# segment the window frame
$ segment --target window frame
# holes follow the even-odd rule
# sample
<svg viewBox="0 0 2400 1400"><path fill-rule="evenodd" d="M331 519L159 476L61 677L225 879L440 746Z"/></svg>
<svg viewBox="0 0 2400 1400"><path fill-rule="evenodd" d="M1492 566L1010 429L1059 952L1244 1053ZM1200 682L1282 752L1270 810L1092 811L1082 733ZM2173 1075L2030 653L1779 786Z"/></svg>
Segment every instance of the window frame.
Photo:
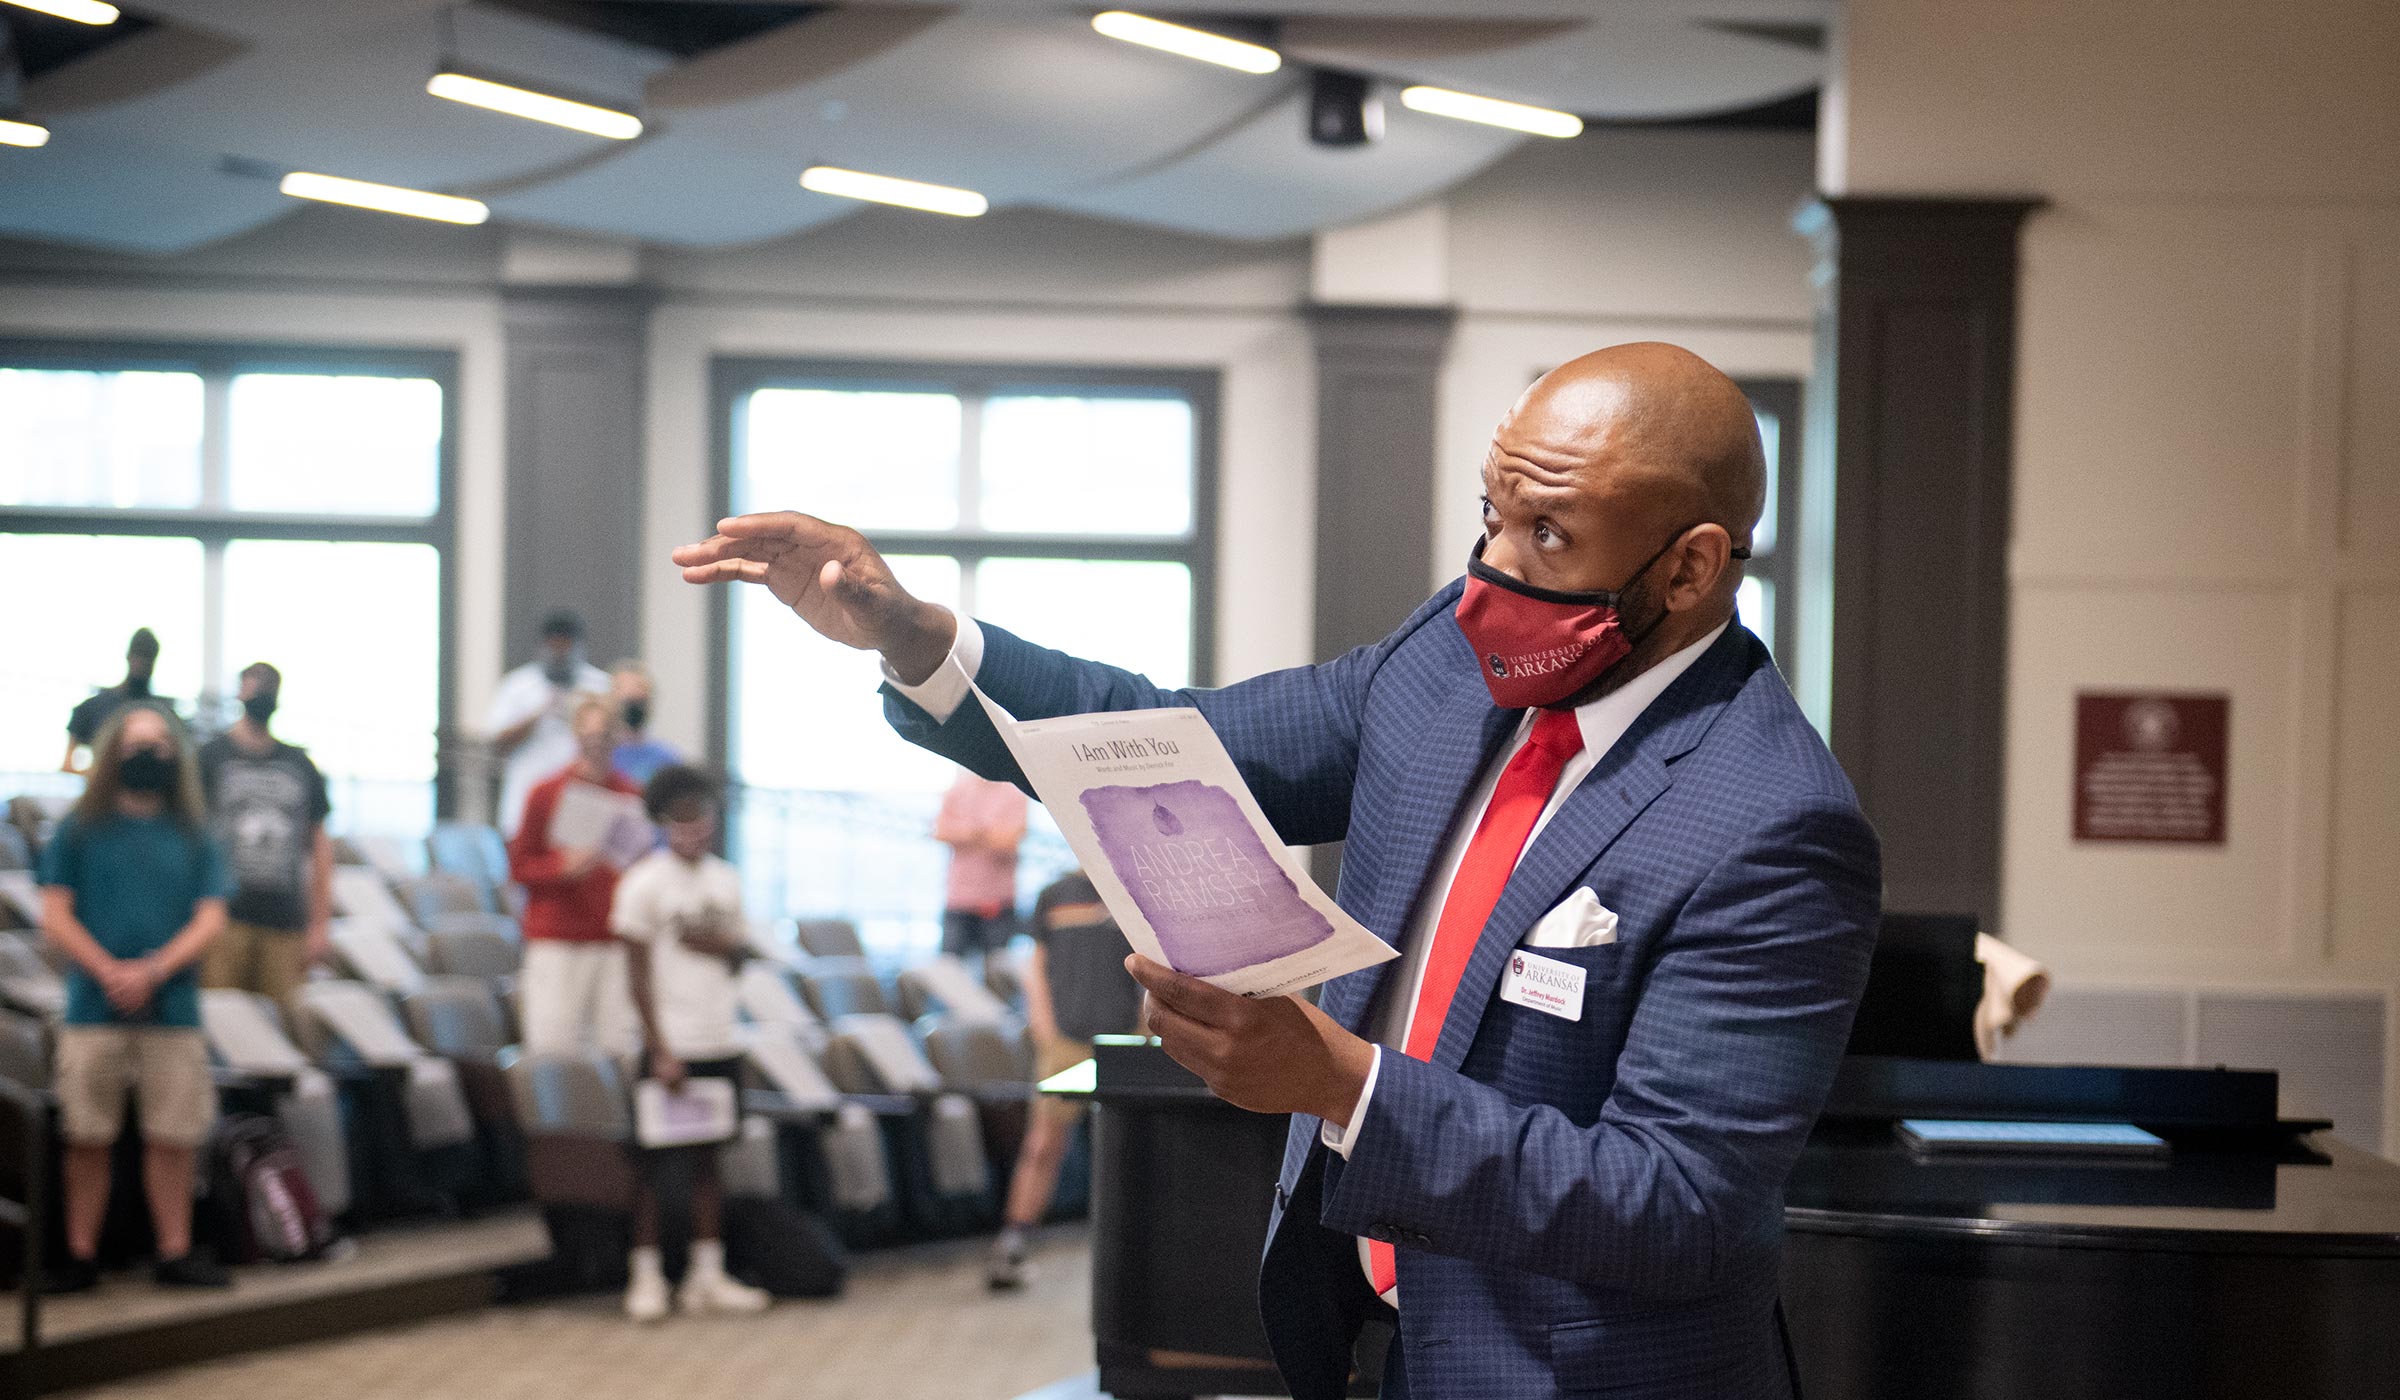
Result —
<svg viewBox="0 0 2400 1400"><path fill-rule="evenodd" d="M1788 675L1798 660L1799 614L1795 605L1798 581L1796 535L1801 507L1800 423L1802 383L1798 378L1743 378L1734 381L1755 408L1779 418L1777 460L1771 464L1775 472L1777 528L1774 547L1749 561L1745 575L1771 584L1774 590L1774 636L1765 638L1778 665Z"/></svg>
<svg viewBox="0 0 2400 1400"><path fill-rule="evenodd" d="M191 372L202 377L202 504L191 509L0 505L0 534L55 534L192 538L202 544L204 585L215 609L221 609L224 550L235 540L424 544L435 548L438 564L434 808L437 818L453 811L456 690L455 646L461 616L456 561L459 430L458 354L442 350L238 341L161 341L0 337L0 365L11 369ZM428 517L405 517L240 511L220 505L227 480L230 392L235 375L257 373L384 375L431 379L441 388L442 412L435 509ZM193 704L215 697L222 677L208 672L207 663L220 644L221 618L204 603L203 687Z"/></svg>
<svg viewBox="0 0 2400 1400"><path fill-rule="evenodd" d="M868 532L876 548L887 555L936 554L957 558L964 578L988 558L1024 558L1159 561L1181 564L1190 571L1192 608L1190 675L1193 687L1213 685L1217 603L1218 485L1220 375L1214 370L1171 367L721 356L711 362L709 402L714 519L734 513L737 409L750 393L768 388L952 393L972 402L1003 394L1087 394L1108 390L1151 391L1185 400L1193 413L1192 529L1182 537L1004 533L975 529ZM733 781L740 781L731 764L732 648L730 591L720 587L709 592L709 687L707 743L712 762ZM961 438L972 434L976 411L970 407Z"/></svg>

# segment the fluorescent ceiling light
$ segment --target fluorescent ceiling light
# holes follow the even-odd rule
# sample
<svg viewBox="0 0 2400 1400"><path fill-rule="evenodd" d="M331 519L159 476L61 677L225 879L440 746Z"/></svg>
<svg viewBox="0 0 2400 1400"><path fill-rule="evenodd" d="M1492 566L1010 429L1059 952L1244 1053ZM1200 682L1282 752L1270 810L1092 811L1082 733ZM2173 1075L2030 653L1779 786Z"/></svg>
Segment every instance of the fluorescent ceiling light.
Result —
<svg viewBox="0 0 2400 1400"><path fill-rule="evenodd" d="M106 25L114 23L120 16L118 8L101 0L5 0L19 7L90 25Z"/></svg>
<svg viewBox="0 0 2400 1400"><path fill-rule="evenodd" d="M1401 102L1410 109L1426 113L1502 127L1554 138L1573 138L1583 131L1583 121L1572 114L1439 88L1420 85L1402 89Z"/></svg>
<svg viewBox="0 0 2400 1400"><path fill-rule="evenodd" d="M1106 36L1255 74L1276 72L1282 61L1278 52L1262 46L1120 10L1110 10L1093 16L1093 29Z"/></svg>
<svg viewBox="0 0 2400 1400"><path fill-rule="evenodd" d="M32 148L45 145L50 137L49 129L37 124L9 119L0 119L0 145L5 145Z"/></svg>
<svg viewBox="0 0 2400 1400"><path fill-rule="evenodd" d="M969 190L819 165L808 168L799 176L799 183L808 190L829 195L896 205L961 217L974 217L985 213L989 205L984 196Z"/></svg>
<svg viewBox="0 0 2400 1400"><path fill-rule="evenodd" d="M643 122L633 114L452 71L443 71L428 81L427 92L437 97L616 140L632 139L643 131Z"/></svg>
<svg viewBox="0 0 2400 1400"><path fill-rule="evenodd" d="M376 183L306 172L292 172L281 178L280 189L285 195L409 216L462 224L481 224L489 217L488 207L480 201Z"/></svg>

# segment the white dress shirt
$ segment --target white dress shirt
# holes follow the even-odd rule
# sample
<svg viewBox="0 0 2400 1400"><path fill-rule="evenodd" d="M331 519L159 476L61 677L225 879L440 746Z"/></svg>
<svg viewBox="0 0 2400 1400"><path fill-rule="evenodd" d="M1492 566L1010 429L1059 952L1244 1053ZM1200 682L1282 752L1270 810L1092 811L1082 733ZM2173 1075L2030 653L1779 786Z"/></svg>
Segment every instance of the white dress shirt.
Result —
<svg viewBox="0 0 2400 1400"><path fill-rule="evenodd" d="M1325 1120L1320 1135L1326 1146L1348 1159L1358 1147L1357 1125L1362 1125L1378 1079L1383 1053L1403 1051L1425 973L1434 931L1454 880L1505 767L1529 737L1536 711L1527 710L1508 746L1486 768L1464 808L1399 945L1403 956L1384 982L1374 1029L1376 1058L1345 1130ZM1575 710L1584 745L1566 764L1526 843L1526 851L1572 792L1660 694L1713 644L1730 624L1726 622L1609 693ZM979 626L962 615L952 653L938 670L918 686L905 685L886 666L885 675L898 691L938 721L946 721L966 697L982 660L983 638ZM1373 1278L1366 1238L1357 1241L1361 1267ZM1382 1298L1396 1305L1396 1287Z"/></svg>

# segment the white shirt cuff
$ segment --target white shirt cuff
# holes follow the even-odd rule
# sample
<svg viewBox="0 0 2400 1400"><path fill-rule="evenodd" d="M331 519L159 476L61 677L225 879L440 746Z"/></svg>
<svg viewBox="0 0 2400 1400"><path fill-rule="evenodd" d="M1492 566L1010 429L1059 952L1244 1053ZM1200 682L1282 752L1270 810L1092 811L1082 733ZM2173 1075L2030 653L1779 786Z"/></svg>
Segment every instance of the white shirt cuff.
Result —
<svg viewBox="0 0 2400 1400"><path fill-rule="evenodd" d="M1359 1096L1350 1115L1348 1129L1339 1128L1329 1120L1321 1120L1321 1140L1325 1146L1345 1158L1349 1158L1359 1130L1362 1125L1379 1076L1383 1047L1376 1046L1374 1059Z"/></svg>
<svg viewBox="0 0 2400 1400"><path fill-rule="evenodd" d="M965 700L979 671L983 653L984 638L975 620L955 613L957 626L953 647L943 663L919 685L904 684L885 661L882 668L884 678L897 692L923 710L938 723L946 723Z"/></svg>

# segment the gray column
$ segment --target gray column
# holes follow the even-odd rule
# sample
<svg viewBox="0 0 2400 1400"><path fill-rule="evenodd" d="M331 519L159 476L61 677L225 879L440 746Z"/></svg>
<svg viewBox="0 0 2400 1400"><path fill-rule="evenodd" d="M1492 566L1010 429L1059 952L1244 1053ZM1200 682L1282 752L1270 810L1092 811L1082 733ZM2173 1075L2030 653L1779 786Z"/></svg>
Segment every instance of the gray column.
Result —
<svg viewBox="0 0 2400 1400"><path fill-rule="evenodd" d="M1818 245L1816 367L1806 406L1808 454L1801 527L1802 634L1828 689L1811 710L1829 720L1829 740L1882 837L1887 909L1973 913L1989 922L1997 908L2008 623L2013 379L2020 224L2041 201L1842 197L1811 205L1799 223Z"/></svg>
<svg viewBox="0 0 2400 1400"><path fill-rule="evenodd" d="M591 654L598 665L638 651L644 369L649 296L636 288L508 289L502 301L506 352L507 483L504 630L508 666L532 657L542 616L555 608L573 608L585 621Z"/></svg>
<svg viewBox="0 0 2400 1400"><path fill-rule="evenodd" d="M1426 598L1433 542L1438 374L1457 313L1450 307L1315 305L1305 311L1313 335L1318 369L1315 654L1321 660L1386 636Z"/></svg>

